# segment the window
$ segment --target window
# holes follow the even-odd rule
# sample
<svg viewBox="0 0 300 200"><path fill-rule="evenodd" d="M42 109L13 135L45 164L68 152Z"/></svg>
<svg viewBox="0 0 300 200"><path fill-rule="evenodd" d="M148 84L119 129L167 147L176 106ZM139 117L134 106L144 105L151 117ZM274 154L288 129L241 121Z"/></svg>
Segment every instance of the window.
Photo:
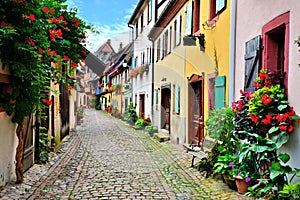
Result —
<svg viewBox="0 0 300 200"><path fill-rule="evenodd" d="M136 30L136 39L138 36L138 21L136 24L136 28L135 26Z"/></svg>
<svg viewBox="0 0 300 200"><path fill-rule="evenodd" d="M200 26L200 0L194 0L193 3L193 15L192 13L193 17L192 19L193 23L193 33L197 32L198 30L199 32Z"/></svg>
<svg viewBox="0 0 300 200"><path fill-rule="evenodd" d="M168 52L168 42L169 38L168 34L168 30L166 30L166 32L164 34L164 41L163 54L164 58L167 54Z"/></svg>
<svg viewBox="0 0 300 200"><path fill-rule="evenodd" d="M160 46L161 40L160 38L157 42L157 61L161 60L160 59L160 55L161 47Z"/></svg>
<svg viewBox="0 0 300 200"><path fill-rule="evenodd" d="M150 0L148 4L148 24L152 19L152 0Z"/></svg>
<svg viewBox="0 0 300 200"><path fill-rule="evenodd" d="M226 8L226 0L210 0L210 19L212 19L218 15L220 13Z"/></svg>
<svg viewBox="0 0 300 200"><path fill-rule="evenodd" d="M144 24L144 15L142 14L140 18L141 21L140 25L141 23L141 28L140 32L143 32Z"/></svg>
<svg viewBox="0 0 300 200"><path fill-rule="evenodd" d="M176 46L176 45L177 37L176 39L177 33L177 27L178 29L177 24L177 19L175 19L174 22L174 47L173 48L177 47Z"/></svg>
<svg viewBox="0 0 300 200"><path fill-rule="evenodd" d="M182 16L177 16L174 22L174 47L175 47L179 45L181 41L181 30Z"/></svg>
<svg viewBox="0 0 300 200"><path fill-rule="evenodd" d="M171 51L172 47L172 25L170 28L169 41L169 43L168 48L169 46L168 53L172 52Z"/></svg>
<svg viewBox="0 0 300 200"><path fill-rule="evenodd" d="M192 35L192 26L191 28L192 22L192 3L188 3L187 6L186 10L187 8L186 14L187 12L186 17L186 27L185 34L188 35Z"/></svg>
<svg viewBox="0 0 300 200"><path fill-rule="evenodd" d="M263 68L267 68L272 72L278 72L284 75L284 83L287 89L288 77L288 69L289 47L289 11L279 16L272 20L264 26L263 26L262 30L263 44L264 48L263 53Z"/></svg>
<svg viewBox="0 0 300 200"><path fill-rule="evenodd" d="M180 112L180 86L177 84L173 84L173 92L174 90L173 94L174 94L173 103L174 107L173 105L173 112L177 114L181 113Z"/></svg>
<svg viewBox="0 0 300 200"><path fill-rule="evenodd" d="M215 74L208 74L208 110L213 110L215 107L215 87L214 89L215 85Z"/></svg>

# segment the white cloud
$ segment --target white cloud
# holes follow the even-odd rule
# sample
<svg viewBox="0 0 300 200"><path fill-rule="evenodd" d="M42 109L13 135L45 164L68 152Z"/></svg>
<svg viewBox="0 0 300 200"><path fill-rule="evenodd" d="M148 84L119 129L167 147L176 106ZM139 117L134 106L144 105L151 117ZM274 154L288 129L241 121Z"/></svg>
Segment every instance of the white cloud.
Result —
<svg viewBox="0 0 300 200"><path fill-rule="evenodd" d="M112 45L115 51L117 51L119 47L120 42L122 42L123 46L129 43L129 30L127 24L123 23L123 24L112 25L110 26L106 25L98 27L97 28L100 32L100 34L96 34L91 32L88 33L87 44L87 48L92 52L96 51L98 47L107 41L107 39L111 39Z"/></svg>

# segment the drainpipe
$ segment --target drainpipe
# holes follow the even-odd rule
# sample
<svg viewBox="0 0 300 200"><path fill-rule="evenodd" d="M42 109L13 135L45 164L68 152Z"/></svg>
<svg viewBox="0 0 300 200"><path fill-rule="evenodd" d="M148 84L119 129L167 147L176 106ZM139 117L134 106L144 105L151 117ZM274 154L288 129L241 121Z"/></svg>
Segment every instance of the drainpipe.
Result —
<svg viewBox="0 0 300 200"><path fill-rule="evenodd" d="M133 36L134 32L133 34L134 29L133 25L128 23L128 26L131 30L131 37L130 42L132 42L132 47L133 45L132 49L133 53L132 51L132 61L134 57L134 41L133 37L134 38ZM133 81L134 80L130 79L131 86L130 87L131 97L130 97L132 101L133 99ZM132 68L132 63L131 66L130 65L129 69Z"/></svg>
<svg viewBox="0 0 300 200"><path fill-rule="evenodd" d="M236 10L237 0L231 0L230 19L230 50L229 77L229 88L228 103L231 108L231 101L232 103L235 99L235 94L234 96L235 88L235 54L236 36Z"/></svg>
<svg viewBox="0 0 300 200"><path fill-rule="evenodd" d="M133 32L134 28L133 25L128 23L128 25L127 23L128 27L131 29L130 38L129 36L130 40L129 38L130 41L128 42L132 42L133 40Z"/></svg>

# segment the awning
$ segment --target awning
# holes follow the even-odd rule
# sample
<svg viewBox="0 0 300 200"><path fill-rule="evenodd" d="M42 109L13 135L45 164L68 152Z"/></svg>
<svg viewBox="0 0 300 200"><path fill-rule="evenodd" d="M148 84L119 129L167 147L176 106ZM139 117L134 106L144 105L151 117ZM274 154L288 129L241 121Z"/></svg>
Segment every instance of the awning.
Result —
<svg viewBox="0 0 300 200"><path fill-rule="evenodd" d="M105 65L101 60L91 53L89 53L85 60L85 64L95 73L99 76L101 76L105 68Z"/></svg>

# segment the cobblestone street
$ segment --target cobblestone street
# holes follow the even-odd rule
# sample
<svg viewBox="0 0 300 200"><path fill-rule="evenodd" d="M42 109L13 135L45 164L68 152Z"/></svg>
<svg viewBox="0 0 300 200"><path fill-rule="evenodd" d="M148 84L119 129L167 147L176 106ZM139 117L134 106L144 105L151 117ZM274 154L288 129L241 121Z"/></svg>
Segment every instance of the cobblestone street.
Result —
<svg viewBox="0 0 300 200"><path fill-rule="evenodd" d="M84 123L80 126L66 138L61 146L51 157L51 161L45 165L34 165L25 175L24 183L19 185L8 185L4 188L0 189L0 200L9 199L246 199L236 192L229 189L221 180L211 178L205 179L196 169L190 168L191 158L181 146L172 144L169 142L163 143L159 143L142 131L138 131L133 129L122 121L101 112L91 109L86 109L84 119Z"/></svg>

